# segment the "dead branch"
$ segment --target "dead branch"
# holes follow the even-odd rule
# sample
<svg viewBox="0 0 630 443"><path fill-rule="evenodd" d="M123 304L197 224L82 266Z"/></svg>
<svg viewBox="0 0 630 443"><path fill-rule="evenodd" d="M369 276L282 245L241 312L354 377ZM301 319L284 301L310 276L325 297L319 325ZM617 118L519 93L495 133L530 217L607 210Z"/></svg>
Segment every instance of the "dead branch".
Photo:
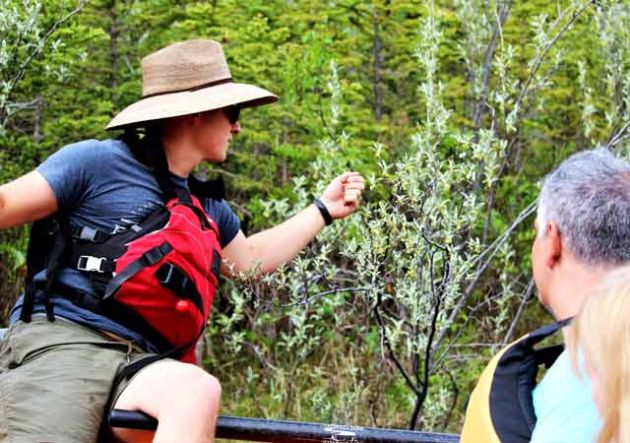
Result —
<svg viewBox="0 0 630 443"><path fill-rule="evenodd" d="M619 143L626 138L630 137L630 131L628 131L630 128L630 119L622 128L613 135L611 137L606 146L609 150L613 148Z"/></svg>
<svg viewBox="0 0 630 443"><path fill-rule="evenodd" d="M535 285L533 278L529 282L527 289L524 294L518 309L502 342L502 346L506 346L510 340L514 332L516 325L532 295Z"/></svg>

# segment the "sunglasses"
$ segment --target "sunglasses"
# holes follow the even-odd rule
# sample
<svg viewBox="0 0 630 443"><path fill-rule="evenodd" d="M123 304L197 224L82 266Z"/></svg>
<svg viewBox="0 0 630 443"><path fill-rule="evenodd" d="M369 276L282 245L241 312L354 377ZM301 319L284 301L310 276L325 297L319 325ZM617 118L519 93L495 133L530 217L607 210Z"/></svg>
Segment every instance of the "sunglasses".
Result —
<svg viewBox="0 0 630 443"><path fill-rule="evenodd" d="M241 108L238 106L230 106L226 108L224 108L224 112L230 123L230 124L234 125L238 122Z"/></svg>

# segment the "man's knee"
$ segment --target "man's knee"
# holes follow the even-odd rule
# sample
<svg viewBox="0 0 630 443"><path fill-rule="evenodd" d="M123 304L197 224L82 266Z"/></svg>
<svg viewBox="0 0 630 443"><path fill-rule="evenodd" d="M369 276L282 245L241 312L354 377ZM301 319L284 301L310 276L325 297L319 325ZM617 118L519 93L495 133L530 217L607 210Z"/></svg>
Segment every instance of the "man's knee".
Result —
<svg viewBox="0 0 630 443"><path fill-rule="evenodd" d="M200 413L204 410L209 412L218 409L222 387L217 379L200 368L194 365L169 360L155 363L145 368L135 376L116 401L115 408L140 410L157 417L170 410L196 408Z"/></svg>
<svg viewBox="0 0 630 443"><path fill-rule="evenodd" d="M197 407L204 406L213 410L218 410L221 394L221 386L217 378L197 367L191 365L195 370L182 376L182 384L177 388L178 394L178 398L183 402L189 402L193 401L197 402Z"/></svg>

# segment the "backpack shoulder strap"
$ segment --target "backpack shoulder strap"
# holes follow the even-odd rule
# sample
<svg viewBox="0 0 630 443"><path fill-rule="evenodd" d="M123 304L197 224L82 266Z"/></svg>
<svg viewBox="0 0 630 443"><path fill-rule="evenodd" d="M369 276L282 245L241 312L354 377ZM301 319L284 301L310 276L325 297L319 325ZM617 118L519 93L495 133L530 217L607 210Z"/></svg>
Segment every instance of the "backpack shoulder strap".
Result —
<svg viewBox="0 0 630 443"><path fill-rule="evenodd" d="M536 383L536 377L540 364L551 366L563 349L562 345L536 350L534 346L550 336L556 333L564 326L569 323L571 319L566 319L537 329L508 346L499 360L495 369L490 391L490 408L495 430L501 441L520 442L528 442L536 422L532 393Z"/></svg>
<svg viewBox="0 0 630 443"><path fill-rule="evenodd" d="M166 155L156 132L147 132L145 136L141 139L135 130L129 130L123 135L122 140L128 146L136 160L151 168L156 179L159 187L163 194L163 201L166 202L176 197L175 187L171 180Z"/></svg>
<svg viewBox="0 0 630 443"><path fill-rule="evenodd" d="M21 321L30 322L34 303L38 289L34 281L35 275L45 269L45 283L43 288L43 301L45 305L48 321L54 321L53 307L49 299L49 292L61 266L68 241L71 234L69 227L59 214L55 215L36 222L32 225L27 254L27 268L26 285L23 303L20 315Z"/></svg>

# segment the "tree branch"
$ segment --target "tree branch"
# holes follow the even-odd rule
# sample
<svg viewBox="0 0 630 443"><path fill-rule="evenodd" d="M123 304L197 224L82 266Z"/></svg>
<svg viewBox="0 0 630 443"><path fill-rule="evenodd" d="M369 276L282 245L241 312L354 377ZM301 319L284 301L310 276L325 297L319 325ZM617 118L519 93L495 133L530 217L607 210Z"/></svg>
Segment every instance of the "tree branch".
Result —
<svg viewBox="0 0 630 443"><path fill-rule="evenodd" d="M373 13L373 58L374 56L373 65L373 88L375 100L374 105L374 114L377 122L381 120L382 116L382 98L381 75L381 52L382 46L379 34L379 25L377 8L374 6Z"/></svg>
<svg viewBox="0 0 630 443"><path fill-rule="evenodd" d="M2 120L0 127L6 126L10 114L6 111L8 102L15 89L16 86L23 77L28 67L41 52L50 38L59 27L81 11L90 0L82 0L76 8L70 12L64 17L54 23L45 33L41 41L29 55L19 68L15 77L9 81L9 85L6 92L5 102L0 105L0 116Z"/></svg>
<svg viewBox="0 0 630 443"><path fill-rule="evenodd" d="M618 132L611 136L611 137L606 145L607 148L610 149L614 148L617 144L626 138L630 137L630 132L627 130L630 129L630 119Z"/></svg>
<svg viewBox="0 0 630 443"><path fill-rule="evenodd" d="M451 383L453 390L453 401L445 418L442 430L443 432L446 430L451 419L459 397L459 387L453 374L445 368L443 366L442 369L449 379Z"/></svg>
<svg viewBox="0 0 630 443"><path fill-rule="evenodd" d="M518 309L502 342L502 346L506 346L509 342L514 332L516 325L532 295L535 284L533 277L530 281L524 294Z"/></svg>
<svg viewBox="0 0 630 443"><path fill-rule="evenodd" d="M482 86L481 93L474 112L473 121L475 132L478 132L481 126L481 119L483 114L483 110L486 106L492 63L495 54L498 41L502 31L502 27L512 6L513 0L507 0L504 5L496 20L491 40L484 57L484 61L482 73L481 86ZM478 139L478 135L474 136Z"/></svg>
<svg viewBox="0 0 630 443"><path fill-rule="evenodd" d="M437 249L432 252L430 260L430 275L432 290L433 306L433 310L429 332L425 349L423 373L423 379L420 384L422 387L422 393L417 399L412 414L409 425L410 431L415 429L420 411L428 393L429 385L429 378L432 371L432 355L434 351L433 345L433 341L438 329L437 322L447 285L450 278L450 252L446 247L436 244L426 237L423 232L423 238ZM435 287L434 256L438 250L443 252L444 254L440 283Z"/></svg>
<svg viewBox="0 0 630 443"><path fill-rule="evenodd" d="M543 51L535 61L534 67L531 72L524 85L515 104L514 108L518 109L521 105L528 91L530 86L545 58L551 49L557 42L587 8L589 6L595 3L595 0L590 0L586 2L579 8L575 11L570 19L548 43Z"/></svg>
<svg viewBox="0 0 630 443"><path fill-rule="evenodd" d="M407 385L417 397L421 395L420 391L411 379L411 378L395 354L387 335L386 327L378 309L382 299L382 294L378 291L377 300L373 308L373 312L379 327L382 342L387 351L389 357L394 363L400 373L403 377Z"/></svg>

